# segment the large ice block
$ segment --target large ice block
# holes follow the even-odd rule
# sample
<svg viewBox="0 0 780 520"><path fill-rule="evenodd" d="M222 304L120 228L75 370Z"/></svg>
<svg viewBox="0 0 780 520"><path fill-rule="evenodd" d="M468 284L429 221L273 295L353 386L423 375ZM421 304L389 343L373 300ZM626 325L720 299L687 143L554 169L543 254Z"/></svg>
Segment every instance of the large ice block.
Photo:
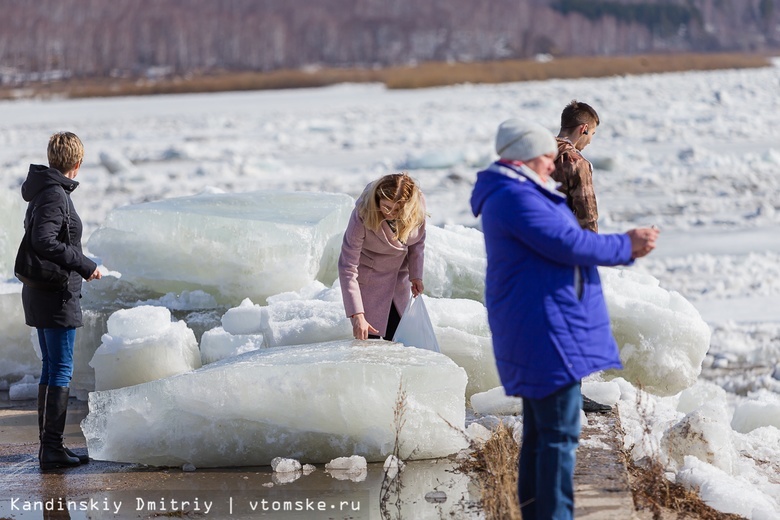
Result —
<svg viewBox="0 0 780 520"><path fill-rule="evenodd" d="M424 274L425 293L438 298L471 299L484 302L485 275L487 263L484 242L484 234L479 230L458 225L447 225L443 227L426 226L426 236Z"/></svg>
<svg viewBox="0 0 780 520"><path fill-rule="evenodd" d="M41 371L41 363L39 358L36 354L31 341L31 334L34 330L26 325L21 298L22 283L0 283L0 383L7 384L18 379L26 374L34 374L39 375Z"/></svg>
<svg viewBox="0 0 780 520"><path fill-rule="evenodd" d="M425 302L442 352L466 370L468 376L467 399L476 393L484 392L501 385L495 362L490 331L487 319L487 311L484 305L478 301L466 299L428 298Z"/></svg>
<svg viewBox="0 0 780 520"><path fill-rule="evenodd" d="M117 311L108 318L108 333L103 336L101 345L97 349L89 365L95 369L95 390L115 389L142 383L197 369L201 366L200 354L194 334L183 321L172 322L170 311L164 307L141 306L135 308Z"/></svg>
<svg viewBox="0 0 780 520"><path fill-rule="evenodd" d="M695 384L710 342L710 329L693 305L677 292L662 289L657 278L625 269L599 268L603 289L610 316L613 333L620 348L620 356L625 370L609 372L621 377L651 393L661 396L674 395Z"/></svg>
<svg viewBox="0 0 780 520"><path fill-rule="evenodd" d="M264 349L204 366L199 370L126 388L90 393L89 414L81 424L91 456L97 459L177 467L188 462L198 467L268 465L274 457L294 458L304 463L323 463L342 456L361 455L370 461L381 462L393 451L394 438L394 414L400 386L407 393L400 438L402 458L422 459L446 456L465 447L464 437L456 428L464 428L466 372L442 354L385 342L344 340L317 344Z"/></svg>
<svg viewBox="0 0 780 520"><path fill-rule="evenodd" d="M235 194L209 193L122 207L111 212L103 225L89 239L89 249L103 260L104 265L122 273L123 278L161 293L200 289L212 294L222 303L236 303L247 297L259 302L271 295L300 288L317 278L322 262L332 263L354 204L347 194L303 192L261 191Z"/></svg>

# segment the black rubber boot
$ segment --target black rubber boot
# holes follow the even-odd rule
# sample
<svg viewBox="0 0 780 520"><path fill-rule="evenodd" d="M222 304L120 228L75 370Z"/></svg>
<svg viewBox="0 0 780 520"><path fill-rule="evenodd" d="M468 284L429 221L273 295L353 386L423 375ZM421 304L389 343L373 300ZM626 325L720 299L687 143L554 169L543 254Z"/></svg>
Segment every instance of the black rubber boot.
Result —
<svg viewBox="0 0 780 520"><path fill-rule="evenodd" d="M69 392L69 387L47 386L42 423L40 459L40 469L45 470L72 467L80 465L79 458L68 455L63 445L63 435L65 426Z"/></svg>
<svg viewBox="0 0 780 520"><path fill-rule="evenodd" d="M47 385L39 384L38 395L38 415L39 437L39 441L43 431L43 419L46 395ZM72 451L70 449L63 445L64 450L69 456L78 458L81 464L88 464L90 459L88 455L79 455ZM40 462L41 455L41 451L39 447L38 459Z"/></svg>

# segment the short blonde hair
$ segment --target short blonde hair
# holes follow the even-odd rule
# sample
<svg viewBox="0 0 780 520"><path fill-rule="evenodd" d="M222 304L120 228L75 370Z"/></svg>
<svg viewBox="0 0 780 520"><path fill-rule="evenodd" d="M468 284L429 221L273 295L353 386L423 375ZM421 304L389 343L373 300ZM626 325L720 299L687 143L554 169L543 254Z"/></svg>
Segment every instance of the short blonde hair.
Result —
<svg viewBox="0 0 780 520"><path fill-rule="evenodd" d="M386 200L398 205L399 209L398 217L395 221L395 238L405 244L411 232L423 224L426 216L423 203L421 191L415 182L406 172L384 176L370 184L366 191L358 208L358 213L367 228L373 231L378 231L385 218L381 210L380 201Z"/></svg>
<svg viewBox="0 0 780 520"><path fill-rule="evenodd" d="M49 140L47 151L49 166L58 170L63 173L73 170L82 160L84 155L84 148L80 139L73 132L58 132L51 136Z"/></svg>

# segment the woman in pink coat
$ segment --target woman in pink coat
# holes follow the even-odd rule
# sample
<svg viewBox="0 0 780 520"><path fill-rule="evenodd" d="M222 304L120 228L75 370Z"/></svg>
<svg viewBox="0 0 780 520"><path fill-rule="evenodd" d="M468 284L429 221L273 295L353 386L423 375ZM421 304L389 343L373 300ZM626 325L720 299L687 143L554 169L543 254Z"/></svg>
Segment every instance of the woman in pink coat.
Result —
<svg viewBox="0 0 780 520"><path fill-rule="evenodd" d="M424 199L420 190L412 178L405 173L385 176L369 184L357 201L344 236L338 267L343 300L347 316L351 317L354 337L358 339L380 338L391 340L410 297L410 290L415 297L424 291L422 282L426 216Z"/></svg>

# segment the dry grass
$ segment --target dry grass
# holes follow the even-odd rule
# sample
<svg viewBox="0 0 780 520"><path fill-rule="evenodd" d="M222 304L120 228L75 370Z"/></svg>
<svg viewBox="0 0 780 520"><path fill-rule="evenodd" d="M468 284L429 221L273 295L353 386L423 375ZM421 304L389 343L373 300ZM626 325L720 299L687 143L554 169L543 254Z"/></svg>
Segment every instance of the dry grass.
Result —
<svg viewBox="0 0 780 520"><path fill-rule="evenodd" d="M32 83L18 87L0 86L0 99L36 97L61 97L74 98L258 90L316 87L348 82L359 83L374 82L383 83L390 89L421 88L466 83L495 83L553 79L558 78L564 79L699 70L750 68L769 66L770 62L766 56L751 54L670 54L620 57L575 57L557 58L547 62L528 60L511 60L475 63L452 63L432 62L411 66L370 69L325 68L309 70L283 70L268 72L236 72L224 71L205 74L193 73L184 77L173 77L156 80L129 78L84 78L44 83Z"/></svg>
<svg viewBox="0 0 780 520"><path fill-rule="evenodd" d="M630 476L631 488L636 510L649 510L652 514L654 520L660 520L673 514L675 518L683 518L703 520L743 520L741 516L733 514L723 513L710 507L693 491L686 489L682 485L670 482L664 475L664 469L658 460L646 460L640 465L635 463L628 457L628 469Z"/></svg>
<svg viewBox="0 0 780 520"><path fill-rule="evenodd" d="M512 430L502 423L493 433L489 440L480 446L471 446L474 450L472 458L460 465L459 471L472 475L472 479L480 489L481 498L480 504L487 520L521 520L517 491L518 464L519 448L512 436Z"/></svg>
<svg viewBox="0 0 780 520"><path fill-rule="evenodd" d="M512 431L502 423L493 433L490 439L482 446L472 445L472 457L459 465L458 470L469 475L480 490L481 499L479 505L487 520L521 520L517 494L517 485L519 448L512 436ZM719 512L703 502L696 492L666 479L663 467L657 458L648 458L640 464L634 463L627 452L623 452L627 465L635 509L640 512L649 512L654 520L670 519L729 520L741 520L741 516Z"/></svg>
<svg viewBox="0 0 780 520"><path fill-rule="evenodd" d="M659 454L652 448L649 456L636 463L631 456L630 449L622 451L629 475L629 481L636 511L650 511L654 520L661 520L672 517L683 519L714 520L739 520L743 517L718 511L707 505L695 491L686 488L680 484L669 481L665 475L665 469L660 460ZM652 408L640 386L636 399L636 408L639 414L644 436L643 442L649 447L654 446L649 441L652 435L651 420ZM618 435L624 437L622 427Z"/></svg>

